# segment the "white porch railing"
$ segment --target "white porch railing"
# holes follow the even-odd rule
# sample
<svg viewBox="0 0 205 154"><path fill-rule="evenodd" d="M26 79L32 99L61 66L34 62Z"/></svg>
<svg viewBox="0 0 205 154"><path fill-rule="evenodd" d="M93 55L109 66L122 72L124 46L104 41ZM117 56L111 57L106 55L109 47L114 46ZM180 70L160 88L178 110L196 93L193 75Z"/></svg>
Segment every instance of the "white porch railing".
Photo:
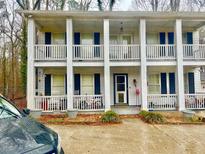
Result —
<svg viewBox="0 0 205 154"><path fill-rule="evenodd" d="M34 48L34 56L35 60L52 60L50 61L55 60L66 60L66 45L35 45Z"/></svg>
<svg viewBox="0 0 205 154"><path fill-rule="evenodd" d="M175 45L165 45L154 44L150 45L147 45L146 48L146 56L148 60L175 60L176 58L176 50Z"/></svg>
<svg viewBox="0 0 205 154"><path fill-rule="evenodd" d="M138 45L131 44L133 45L110 45L110 60L114 60L112 61L119 60L133 60L140 59L140 46Z"/></svg>
<svg viewBox="0 0 205 154"><path fill-rule="evenodd" d="M103 110L104 108L104 100L102 95L74 95L73 98L73 108L75 109L82 110L86 111L86 110L88 111L92 110L90 111L97 110Z"/></svg>
<svg viewBox="0 0 205 154"><path fill-rule="evenodd" d="M148 109L151 110L176 110L177 102L177 95L175 94L148 94Z"/></svg>
<svg viewBox="0 0 205 154"><path fill-rule="evenodd" d="M87 60L85 61L90 60L103 60L104 56L104 51L103 53L104 49L103 51L104 46L102 45L73 45L73 60Z"/></svg>
<svg viewBox="0 0 205 154"><path fill-rule="evenodd" d="M183 47L183 54L184 60L204 60L205 58L205 44L184 44Z"/></svg>
<svg viewBox="0 0 205 154"><path fill-rule="evenodd" d="M186 109L205 109L205 94L185 94L185 105Z"/></svg>
<svg viewBox="0 0 205 154"><path fill-rule="evenodd" d="M41 109L45 111L60 111L67 110L67 96L35 96L34 100L35 105L35 109Z"/></svg>

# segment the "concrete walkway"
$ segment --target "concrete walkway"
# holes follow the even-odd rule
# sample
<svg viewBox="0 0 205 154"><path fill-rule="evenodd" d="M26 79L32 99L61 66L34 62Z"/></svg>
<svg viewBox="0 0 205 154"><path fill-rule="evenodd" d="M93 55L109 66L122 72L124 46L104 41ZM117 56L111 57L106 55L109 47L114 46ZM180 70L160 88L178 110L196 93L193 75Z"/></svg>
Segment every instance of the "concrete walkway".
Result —
<svg viewBox="0 0 205 154"><path fill-rule="evenodd" d="M127 119L123 121L123 124L108 126L86 126L74 125L62 126L50 125L49 127L53 129L58 132L61 137L62 141L62 146L66 154L72 153L77 154L87 153L98 154L135 154L172 154L190 154L205 153L205 125L148 125L137 119Z"/></svg>

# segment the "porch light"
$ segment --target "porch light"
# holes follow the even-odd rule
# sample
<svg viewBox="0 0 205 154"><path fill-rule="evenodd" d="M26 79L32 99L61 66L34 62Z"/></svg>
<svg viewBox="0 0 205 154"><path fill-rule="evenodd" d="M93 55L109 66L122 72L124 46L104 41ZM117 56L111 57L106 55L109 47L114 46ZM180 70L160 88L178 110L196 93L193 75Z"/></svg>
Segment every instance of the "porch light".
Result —
<svg viewBox="0 0 205 154"><path fill-rule="evenodd" d="M205 68L201 66L199 70L201 72L205 72Z"/></svg>
<svg viewBox="0 0 205 154"><path fill-rule="evenodd" d="M123 27L123 22L119 23L121 24L120 31L122 34L124 30Z"/></svg>

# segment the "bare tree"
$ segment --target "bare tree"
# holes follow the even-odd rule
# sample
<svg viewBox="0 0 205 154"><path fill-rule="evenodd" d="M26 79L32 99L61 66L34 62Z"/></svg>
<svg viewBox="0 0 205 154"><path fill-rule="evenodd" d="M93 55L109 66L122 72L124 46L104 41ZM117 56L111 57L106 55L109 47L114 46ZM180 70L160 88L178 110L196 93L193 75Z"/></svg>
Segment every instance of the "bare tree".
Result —
<svg viewBox="0 0 205 154"><path fill-rule="evenodd" d="M100 11L105 11L105 10L109 11L107 10L112 11L114 7L115 6L117 6L115 5L119 3L119 0L102 0L104 1L100 0L97 0L97 4L98 8Z"/></svg>
<svg viewBox="0 0 205 154"><path fill-rule="evenodd" d="M40 6L42 2L42 0L16 0L16 1L21 8L25 10L34 10L38 8L39 10L40 8ZM14 1L13 3L15 3ZM31 7L32 5L32 9Z"/></svg>
<svg viewBox="0 0 205 154"><path fill-rule="evenodd" d="M180 8L180 0L170 0L170 7L171 11L176 12L178 12Z"/></svg>
<svg viewBox="0 0 205 154"><path fill-rule="evenodd" d="M21 30L21 21L15 10L17 6L16 7L16 3L10 3L10 1L6 0L5 3L5 10L6 14L4 19L4 23L1 23L0 30L5 36L6 38L6 42L4 42L6 47L4 51L4 52L6 56L4 60L4 64L6 64L6 67L3 71L4 77L7 77L7 83L9 90L10 96L13 100L14 98L15 92L17 85L17 81L19 76L18 73L19 73L18 66L19 58L18 54L19 48L19 41ZM7 64L5 61L7 58Z"/></svg>
<svg viewBox="0 0 205 154"><path fill-rule="evenodd" d="M81 10L85 11L89 10L90 7L93 0L70 0L66 3L68 4L68 9L71 10Z"/></svg>
<svg viewBox="0 0 205 154"><path fill-rule="evenodd" d="M204 11L205 7L205 0L187 0L187 8L188 6L187 11Z"/></svg>
<svg viewBox="0 0 205 154"><path fill-rule="evenodd" d="M153 12L154 11L158 11L159 1L157 0L151 0L150 3L152 7Z"/></svg>
<svg viewBox="0 0 205 154"><path fill-rule="evenodd" d="M168 0L133 0L132 5L132 6L134 10L145 11L155 11L153 12L160 11L167 11L169 7L168 6Z"/></svg>

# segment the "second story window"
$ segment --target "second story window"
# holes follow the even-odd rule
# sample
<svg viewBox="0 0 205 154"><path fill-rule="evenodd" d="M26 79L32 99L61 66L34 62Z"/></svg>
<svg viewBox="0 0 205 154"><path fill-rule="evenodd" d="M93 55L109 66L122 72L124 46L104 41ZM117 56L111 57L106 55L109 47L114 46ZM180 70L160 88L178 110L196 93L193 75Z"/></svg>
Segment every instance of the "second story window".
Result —
<svg viewBox="0 0 205 154"><path fill-rule="evenodd" d="M65 44L65 34L63 33L53 33L52 36L52 44Z"/></svg>
<svg viewBox="0 0 205 154"><path fill-rule="evenodd" d="M82 35L81 40L81 44L84 45L92 45L93 43L93 36L90 34L82 34L81 37Z"/></svg>

